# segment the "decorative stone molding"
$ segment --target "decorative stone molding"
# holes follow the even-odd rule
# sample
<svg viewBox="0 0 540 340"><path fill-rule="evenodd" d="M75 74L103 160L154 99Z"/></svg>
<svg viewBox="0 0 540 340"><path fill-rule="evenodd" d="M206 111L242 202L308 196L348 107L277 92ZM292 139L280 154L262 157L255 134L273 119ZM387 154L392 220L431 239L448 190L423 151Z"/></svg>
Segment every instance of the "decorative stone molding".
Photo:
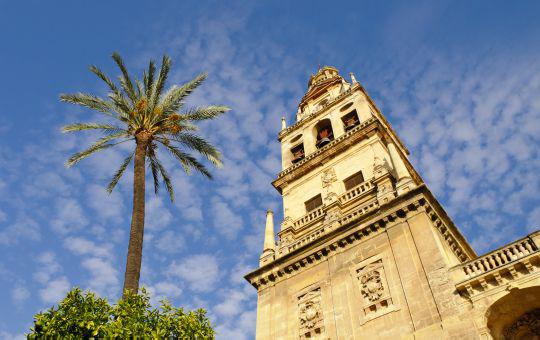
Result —
<svg viewBox="0 0 540 340"><path fill-rule="evenodd" d="M316 111L310 114L303 117L299 121L292 125L280 131L278 135L278 140L282 139L287 135L298 129L306 124L311 121L329 108L333 106L344 98L350 94L355 90L361 88L358 86L354 86L353 84L350 88L331 100Z"/></svg>
<svg viewBox="0 0 540 340"><path fill-rule="evenodd" d="M379 127L382 129L382 126L373 116L352 129L332 141L323 147L305 157L305 158L279 173L277 179L272 182L275 187L279 189L283 184L292 180L306 173L314 167L320 165L321 161L331 154L334 155L343 151L350 147L352 145L367 137Z"/></svg>
<svg viewBox="0 0 540 340"><path fill-rule="evenodd" d="M324 320L321 302L321 288L319 287L298 297L298 308L299 334L301 339L311 338L315 335L320 335L324 334Z"/></svg>
<svg viewBox="0 0 540 340"><path fill-rule="evenodd" d="M378 210L378 204L368 203L375 208L367 209L365 205L359 206L356 210L346 213L339 221L339 226L327 232L322 228L317 229L306 237L306 241L298 240L284 248L280 249L275 261L244 276L253 286L260 290L295 275L299 272L318 264L338 252L342 251L378 234L385 232L387 226L397 223L420 210L425 210L435 227L442 235L444 240L457 256L465 261L469 260L474 253L472 249L466 247L459 241L455 231L443 221L444 217L440 216L437 209L431 205L435 200L424 186L419 186L404 195L397 197L386 206L384 211ZM307 248L309 244L311 251L303 253ZM429 197L429 201L425 198Z"/></svg>

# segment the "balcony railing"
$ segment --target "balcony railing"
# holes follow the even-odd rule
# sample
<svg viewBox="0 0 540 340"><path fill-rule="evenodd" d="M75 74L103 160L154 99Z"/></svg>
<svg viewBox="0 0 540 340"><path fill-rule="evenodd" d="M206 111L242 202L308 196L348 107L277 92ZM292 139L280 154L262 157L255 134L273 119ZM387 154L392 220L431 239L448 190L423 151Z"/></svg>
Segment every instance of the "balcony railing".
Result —
<svg viewBox="0 0 540 340"><path fill-rule="evenodd" d="M343 204L355 198L360 197L369 192L375 188L372 182L370 181L366 181L361 183L355 187L351 189L339 197L339 200L341 204Z"/></svg>
<svg viewBox="0 0 540 340"><path fill-rule="evenodd" d="M293 222L293 224L295 228L296 229L300 228L321 217L324 215L324 211L322 207L319 207L309 212L303 216Z"/></svg>
<svg viewBox="0 0 540 340"><path fill-rule="evenodd" d="M460 265L461 274L461 278L465 280L469 280L498 269L506 265L517 261L525 257L538 251L537 247L530 238L526 238L517 241L497 250L491 252L476 259L472 260Z"/></svg>

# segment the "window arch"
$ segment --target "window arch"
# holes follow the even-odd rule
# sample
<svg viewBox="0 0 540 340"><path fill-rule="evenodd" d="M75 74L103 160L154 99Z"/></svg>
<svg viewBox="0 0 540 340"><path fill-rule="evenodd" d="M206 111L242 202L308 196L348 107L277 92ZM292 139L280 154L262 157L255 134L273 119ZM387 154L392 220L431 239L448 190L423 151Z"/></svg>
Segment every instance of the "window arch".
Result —
<svg viewBox="0 0 540 340"><path fill-rule="evenodd" d="M320 148L328 144L334 139L334 135L331 122L330 120L326 118L320 121L316 124L314 128L314 132L316 136L316 148Z"/></svg>

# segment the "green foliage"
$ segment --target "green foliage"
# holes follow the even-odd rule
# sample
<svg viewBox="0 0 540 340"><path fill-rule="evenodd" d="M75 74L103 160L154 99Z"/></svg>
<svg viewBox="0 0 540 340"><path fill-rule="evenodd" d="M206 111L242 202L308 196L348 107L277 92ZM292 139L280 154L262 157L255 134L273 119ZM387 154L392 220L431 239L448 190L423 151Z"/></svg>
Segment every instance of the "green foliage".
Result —
<svg viewBox="0 0 540 340"><path fill-rule="evenodd" d="M58 307L53 307L34 316L34 324L28 335L28 339L44 339L61 338L65 339L114 338L148 338L159 339L163 338L182 339L214 339L214 332L204 310L185 311L181 308L172 307L166 300L161 302L160 308L151 308L150 297L143 287L140 294L128 291L123 299L111 306L106 299L101 298L90 292L83 292L78 288L73 288L60 303Z"/></svg>

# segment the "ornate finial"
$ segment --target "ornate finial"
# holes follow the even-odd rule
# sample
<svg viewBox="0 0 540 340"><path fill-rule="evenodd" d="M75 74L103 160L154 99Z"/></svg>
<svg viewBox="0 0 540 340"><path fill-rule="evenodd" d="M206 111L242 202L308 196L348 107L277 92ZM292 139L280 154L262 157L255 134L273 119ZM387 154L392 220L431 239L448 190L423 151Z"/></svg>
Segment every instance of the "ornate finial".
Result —
<svg viewBox="0 0 540 340"><path fill-rule="evenodd" d="M282 116L281 121L281 126L282 130L286 129L287 125L286 127L286 120L284 116Z"/></svg>
<svg viewBox="0 0 540 340"><path fill-rule="evenodd" d="M358 83L353 72L348 73L350 74L351 81L353 84Z"/></svg>

